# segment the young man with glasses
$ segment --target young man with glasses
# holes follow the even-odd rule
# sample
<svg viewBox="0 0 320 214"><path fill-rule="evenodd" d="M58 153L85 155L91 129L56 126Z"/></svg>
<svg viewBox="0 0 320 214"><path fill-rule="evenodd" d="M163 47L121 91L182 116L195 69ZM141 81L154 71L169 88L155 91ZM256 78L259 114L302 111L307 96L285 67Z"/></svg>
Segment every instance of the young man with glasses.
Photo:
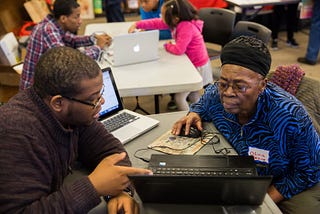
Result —
<svg viewBox="0 0 320 214"><path fill-rule="evenodd" d="M106 130L103 124L97 120L101 106L105 101L102 96L104 90L101 70L95 61L89 57L72 48L66 47L57 47L49 50L42 55L35 69L34 85L28 89L21 91L6 104L0 107L0 202L0 213L86 213L99 204L101 196L108 196L108 214L117 213L123 210L127 212L138 214L139 206L131 196L133 189L128 178L130 174L151 174L149 170L130 167L131 163L121 142ZM70 182L64 182L70 173L77 160L90 171L89 175L78 177Z"/></svg>
<svg viewBox="0 0 320 214"><path fill-rule="evenodd" d="M185 123L187 135L191 125L195 126L202 131L202 121L211 121L219 131L241 156L253 155L258 165L257 171L261 175L273 175L273 181L268 190L269 195L284 213L318 213L320 206L320 139L305 108L295 97L276 85L268 81L266 77L269 71L271 62L271 56L267 47L262 41L251 37L241 36L231 41L223 47L221 54L221 78L215 83L207 87L204 94L197 103L191 104L189 113L174 124L171 133L179 135L182 127Z"/></svg>

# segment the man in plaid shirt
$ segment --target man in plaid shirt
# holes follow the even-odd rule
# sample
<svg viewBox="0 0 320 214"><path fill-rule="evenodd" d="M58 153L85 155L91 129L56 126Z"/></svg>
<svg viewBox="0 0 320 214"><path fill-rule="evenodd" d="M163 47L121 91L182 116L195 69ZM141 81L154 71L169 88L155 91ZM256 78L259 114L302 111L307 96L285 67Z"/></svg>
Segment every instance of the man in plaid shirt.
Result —
<svg viewBox="0 0 320 214"><path fill-rule="evenodd" d="M39 24L35 26L30 37L30 40L28 44L26 56L24 62L22 74L20 81L20 90L23 90L29 87L33 84L34 68L39 59L42 54L52 47L65 46L71 47L76 49L83 47L80 51L92 58L97 60L103 47L111 44L111 37L106 34L86 36L77 36L76 33L82 22L80 15L80 6L76 0L57 0L54 2L52 14L47 15Z"/></svg>

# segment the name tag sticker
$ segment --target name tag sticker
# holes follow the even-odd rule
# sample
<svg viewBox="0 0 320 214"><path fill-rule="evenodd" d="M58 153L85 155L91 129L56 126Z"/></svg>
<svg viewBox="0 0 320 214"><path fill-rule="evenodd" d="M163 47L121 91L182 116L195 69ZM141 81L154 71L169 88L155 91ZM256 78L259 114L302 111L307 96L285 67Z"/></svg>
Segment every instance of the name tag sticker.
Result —
<svg viewBox="0 0 320 214"><path fill-rule="evenodd" d="M269 151L267 150L265 150L253 147L249 147L248 155L251 156L253 156L255 161L266 162L264 163L269 163Z"/></svg>

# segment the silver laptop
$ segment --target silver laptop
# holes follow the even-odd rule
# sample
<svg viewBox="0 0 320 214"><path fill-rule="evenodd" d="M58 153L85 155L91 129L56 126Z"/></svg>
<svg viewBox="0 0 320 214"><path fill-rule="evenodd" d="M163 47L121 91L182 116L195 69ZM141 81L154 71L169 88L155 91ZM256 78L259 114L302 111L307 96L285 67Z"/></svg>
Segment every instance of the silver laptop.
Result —
<svg viewBox="0 0 320 214"><path fill-rule="evenodd" d="M102 57L112 66L118 66L138 63L155 60L159 59L159 30L151 30L149 31L145 31L134 33L118 35L113 37L112 43L109 48L106 49Z"/></svg>
<svg viewBox="0 0 320 214"><path fill-rule="evenodd" d="M116 86L112 72L110 67L106 67L108 68L103 69L103 76L104 90L103 97L105 101L99 114L99 119L106 127L108 131L109 131L124 144L153 128L159 124L159 121L138 113L123 108L123 105Z"/></svg>

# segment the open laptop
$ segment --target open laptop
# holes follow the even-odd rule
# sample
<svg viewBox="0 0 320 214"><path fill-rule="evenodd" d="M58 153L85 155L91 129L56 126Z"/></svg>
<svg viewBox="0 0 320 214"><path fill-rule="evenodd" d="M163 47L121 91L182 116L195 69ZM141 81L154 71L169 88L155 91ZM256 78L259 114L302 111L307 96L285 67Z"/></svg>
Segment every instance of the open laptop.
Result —
<svg viewBox="0 0 320 214"><path fill-rule="evenodd" d="M118 35L113 37L112 43L109 48L106 49L103 55L103 57L110 65L114 66L118 66L138 63L155 60L160 59L158 54L159 50L159 30L151 30L149 31L144 31L133 33Z"/></svg>
<svg viewBox="0 0 320 214"><path fill-rule="evenodd" d="M228 205L259 205L263 203L267 190L272 180L272 176L257 176L256 167L252 156L230 156L198 155L193 156L189 155L172 155L152 154L149 164L149 168L154 172L154 175L141 175L129 176L132 181L141 200L145 203L178 203L201 204Z"/></svg>
<svg viewBox="0 0 320 214"><path fill-rule="evenodd" d="M159 124L159 121L151 118L147 116L134 112L124 108L116 86L112 72L110 67L106 67L108 68L102 69L103 73L103 77L104 89L103 97L105 101L99 114L99 119L113 135L119 139L122 143L126 143L153 128ZM120 116L122 121L126 124L122 126L122 122L117 120Z"/></svg>

